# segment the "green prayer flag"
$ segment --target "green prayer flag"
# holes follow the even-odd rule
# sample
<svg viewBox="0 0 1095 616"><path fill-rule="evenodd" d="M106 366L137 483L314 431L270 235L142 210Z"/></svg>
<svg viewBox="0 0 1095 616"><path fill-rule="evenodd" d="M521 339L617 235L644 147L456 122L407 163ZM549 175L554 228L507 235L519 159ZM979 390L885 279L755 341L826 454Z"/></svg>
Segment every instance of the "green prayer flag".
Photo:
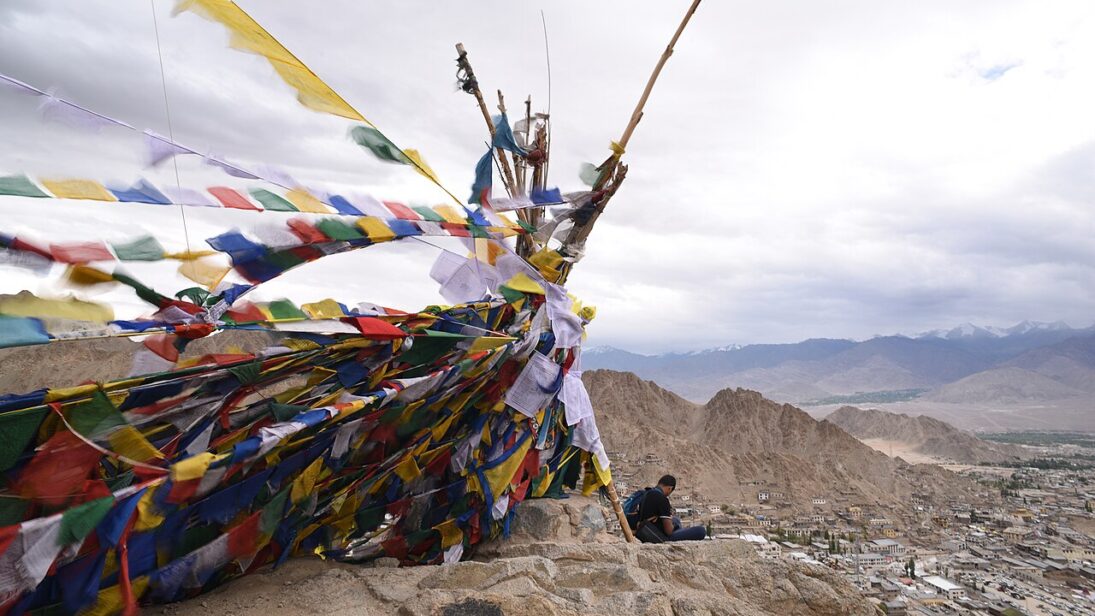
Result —
<svg viewBox="0 0 1095 616"><path fill-rule="evenodd" d="M322 233L334 240L341 241L346 241L362 239L367 237L355 228L340 220L332 219L326 219L318 222L316 226Z"/></svg>
<svg viewBox="0 0 1095 616"><path fill-rule="evenodd" d="M430 364L453 349L457 343L468 338L467 336L431 330L426 330L426 336L415 337L413 346L401 355L400 361L416 366Z"/></svg>
<svg viewBox="0 0 1095 616"><path fill-rule="evenodd" d="M164 250L162 246L155 237L149 236L144 236L133 241L122 243L113 243L111 246L120 261L154 261L162 259L164 255Z"/></svg>
<svg viewBox="0 0 1095 616"><path fill-rule="evenodd" d="M362 534L367 533L372 531L379 527L384 520L386 510L384 506L362 509L355 514L355 520L357 527L357 533Z"/></svg>
<svg viewBox="0 0 1095 616"><path fill-rule="evenodd" d="M115 271L113 276L116 281L131 287L141 299L149 303L158 307L165 305L165 303L171 301L166 297L161 295L154 290L144 285L135 279L127 275Z"/></svg>
<svg viewBox="0 0 1095 616"><path fill-rule="evenodd" d="M298 414L305 411L309 410L309 406L301 405L271 403L270 408L271 412L276 420L280 422L288 421Z"/></svg>
<svg viewBox="0 0 1095 616"><path fill-rule="evenodd" d="M206 305L207 300L213 297L210 292L200 287L191 287L182 290L176 293L176 297L180 299L188 299L193 303L203 306Z"/></svg>
<svg viewBox="0 0 1095 616"><path fill-rule="evenodd" d="M292 319L307 319L307 315L287 299L273 301L268 304L268 309L275 320Z"/></svg>
<svg viewBox="0 0 1095 616"><path fill-rule="evenodd" d="M65 418L75 431L90 438L94 438L113 428L127 425L122 415L115 407L101 390L97 390L92 396L90 400L68 407L64 411Z"/></svg>
<svg viewBox="0 0 1095 616"><path fill-rule="evenodd" d="M251 196L261 203L266 210L296 212L300 210L291 203L291 202L272 192L262 189L255 188L250 190Z"/></svg>
<svg viewBox="0 0 1095 616"><path fill-rule="evenodd" d="M351 129L350 135L354 142L370 151L378 158L385 161L408 165L412 164L410 160L399 148L376 129L361 125Z"/></svg>
<svg viewBox="0 0 1095 616"><path fill-rule="evenodd" d="M241 385L249 385L258 382L261 375L261 363L258 361L253 361L242 365L229 367L228 371L239 381Z"/></svg>
<svg viewBox="0 0 1095 616"><path fill-rule="evenodd" d="M10 412L0 415L0 471L4 471L14 466L23 452L35 436L41 423L47 412L46 408L35 409Z"/></svg>
<svg viewBox="0 0 1095 616"><path fill-rule="evenodd" d="M263 507L259 525L260 532L264 535L272 535L283 519L286 504L291 488L288 486L278 493L268 504Z"/></svg>
<svg viewBox="0 0 1095 616"><path fill-rule="evenodd" d="M499 291L508 303L514 303L525 298L524 294L505 285L500 285Z"/></svg>
<svg viewBox="0 0 1095 616"><path fill-rule="evenodd" d="M0 526L10 526L18 524L23 521L27 509L30 502L24 499L15 497L0 498Z"/></svg>
<svg viewBox="0 0 1095 616"><path fill-rule="evenodd" d="M65 511L62 516L58 541L59 545L66 545L78 542L86 537L98 524L114 505L114 497L108 496L77 505Z"/></svg>
<svg viewBox="0 0 1095 616"><path fill-rule="evenodd" d="M431 208L423 206L411 206L411 208L425 220L433 222L446 222L444 218Z"/></svg>
<svg viewBox="0 0 1095 616"><path fill-rule="evenodd" d="M45 198L50 196L41 190L23 174L19 176L8 176L0 177L0 195L5 195L26 197Z"/></svg>

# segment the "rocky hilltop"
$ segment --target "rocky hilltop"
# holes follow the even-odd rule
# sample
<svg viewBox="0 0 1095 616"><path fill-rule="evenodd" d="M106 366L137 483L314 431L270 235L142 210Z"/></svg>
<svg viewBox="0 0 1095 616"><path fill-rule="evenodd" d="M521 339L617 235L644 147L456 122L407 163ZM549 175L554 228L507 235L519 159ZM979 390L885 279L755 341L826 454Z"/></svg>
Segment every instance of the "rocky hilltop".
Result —
<svg viewBox="0 0 1095 616"><path fill-rule="evenodd" d="M325 614L480 616L562 616L627 614L657 616L728 615L744 616L795 615L807 616L874 615L871 605L840 575L822 566L759 558L747 542L724 540L655 545L629 544L604 532L607 510L594 500L573 496L565 501L529 500L519 507L512 537L487 544L470 561L436 566L394 568L394 559L383 559L360 567L308 559L294 559L278 570L248 575L204 596L164 608L165 613L182 616L218 613L246 616Z"/></svg>
<svg viewBox="0 0 1095 616"><path fill-rule="evenodd" d="M856 437L867 442L874 440L896 442L916 452L939 460L968 464L1015 460L1030 456L1020 447L986 442L945 422L923 415L913 416L876 410L846 406L838 409L824 419Z"/></svg>
<svg viewBox="0 0 1095 616"><path fill-rule="evenodd" d="M633 487L653 484L664 471L678 475L683 489L707 502L733 506L758 504L758 490L772 493L770 504L787 511L797 513L815 510L819 498L827 509L855 505L881 506L899 520L916 494L940 503L959 498L968 502L992 497L980 486L933 465L913 465L871 449L832 422L816 420L797 407L768 400L756 392L741 389L720 391L706 404L694 404L634 374L597 369L583 374L604 441L618 460L617 479Z"/></svg>

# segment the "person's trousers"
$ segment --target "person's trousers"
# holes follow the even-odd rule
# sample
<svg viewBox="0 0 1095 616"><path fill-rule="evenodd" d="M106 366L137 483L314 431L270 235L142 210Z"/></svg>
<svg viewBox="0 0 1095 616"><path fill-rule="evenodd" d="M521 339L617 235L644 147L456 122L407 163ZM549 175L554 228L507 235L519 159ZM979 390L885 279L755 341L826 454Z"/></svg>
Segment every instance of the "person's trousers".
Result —
<svg viewBox="0 0 1095 616"><path fill-rule="evenodd" d="M668 538L668 541L679 541L702 540L707 536L706 528L702 526L693 526L691 527L681 528L672 533Z"/></svg>

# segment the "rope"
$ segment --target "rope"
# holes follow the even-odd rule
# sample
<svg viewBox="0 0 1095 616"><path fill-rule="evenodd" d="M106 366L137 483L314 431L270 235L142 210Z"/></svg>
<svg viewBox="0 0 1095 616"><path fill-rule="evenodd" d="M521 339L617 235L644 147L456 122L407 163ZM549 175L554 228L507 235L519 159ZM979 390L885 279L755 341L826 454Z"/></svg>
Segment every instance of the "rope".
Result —
<svg viewBox="0 0 1095 616"><path fill-rule="evenodd" d="M173 130L163 59L154 0L149 0L155 34L163 95L169 138L174 142ZM180 203L179 208L188 253L192 252L185 210L184 206ZM177 187L181 189L181 184L176 156L171 156Z"/></svg>

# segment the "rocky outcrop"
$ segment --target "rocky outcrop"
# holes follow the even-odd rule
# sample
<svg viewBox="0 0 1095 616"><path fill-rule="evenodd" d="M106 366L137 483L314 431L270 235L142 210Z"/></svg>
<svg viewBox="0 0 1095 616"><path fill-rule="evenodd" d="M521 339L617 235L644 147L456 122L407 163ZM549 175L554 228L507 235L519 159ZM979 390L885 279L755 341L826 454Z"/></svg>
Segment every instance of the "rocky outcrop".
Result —
<svg viewBox="0 0 1095 616"><path fill-rule="evenodd" d="M247 576L207 595L165 609L166 613L184 616L212 613L254 616L278 614L381 614L463 616L580 615L584 614L671 616L730 615L742 616L781 615L824 616L874 614L870 604L839 575L822 566L760 559L749 545L736 539L656 545L628 544L603 532L607 511L593 500L575 497L564 501L536 500L521 504L511 538L487 544L468 562L400 569L383 559L368 566L353 566L308 559L292 560L279 570Z"/></svg>
<svg viewBox="0 0 1095 616"><path fill-rule="evenodd" d="M861 409L850 406L843 406L824 419L860 439L884 439L901 443L908 446L918 453L941 460L970 464L982 462L996 462L1021 459L1030 455L1020 447L986 442L943 421L923 415L914 416L871 409Z"/></svg>

